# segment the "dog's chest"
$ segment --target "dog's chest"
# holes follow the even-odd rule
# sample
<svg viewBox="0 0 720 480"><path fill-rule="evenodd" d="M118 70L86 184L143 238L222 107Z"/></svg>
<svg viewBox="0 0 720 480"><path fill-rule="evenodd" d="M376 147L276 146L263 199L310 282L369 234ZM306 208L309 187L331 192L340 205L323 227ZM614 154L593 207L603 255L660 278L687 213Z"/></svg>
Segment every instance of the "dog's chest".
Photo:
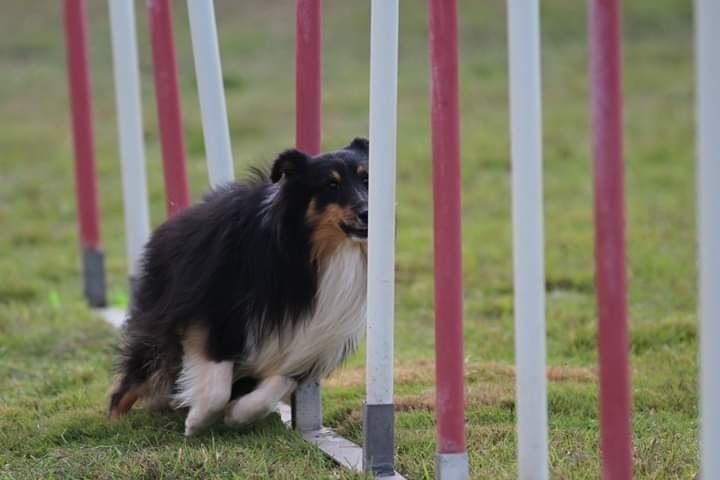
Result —
<svg viewBox="0 0 720 480"><path fill-rule="evenodd" d="M294 328L292 332L284 332L264 346L254 362L262 374L279 374L287 376L303 375L309 372L315 375L322 376L329 374L348 354L355 350L364 332L366 323L366 290L367 274L366 253L356 244L349 241L338 249L321 272L316 295L314 310Z"/></svg>

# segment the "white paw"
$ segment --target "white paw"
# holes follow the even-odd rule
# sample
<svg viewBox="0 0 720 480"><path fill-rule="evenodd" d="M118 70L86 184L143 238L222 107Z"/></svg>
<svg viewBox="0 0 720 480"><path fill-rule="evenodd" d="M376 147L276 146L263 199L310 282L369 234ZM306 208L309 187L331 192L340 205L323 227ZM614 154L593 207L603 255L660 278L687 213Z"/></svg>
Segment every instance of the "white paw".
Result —
<svg viewBox="0 0 720 480"><path fill-rule="evenodd" d="M210 410L206 408L201 409L199 408L191 408L185 420L185 436L188 437L192 436L200 432L205 427L214 421L222 410Z"/></svg>
<svg viewBox="0 0 720 480"><path fill-rule="evenodd" d="M267 400L260 395L253 395L254 392L229 403L225 411L225 424L229 426L240 426L249 424L266 416L274 411L276 403L268 403Z"/></svg>
<svg viewBox="0 0 720 480"><path fill-rule="evenodd" d="M185 433L184 433L186 437L190 437L195 435L202 429L203 425L193 420L188 416L185 422Z"/></svg>

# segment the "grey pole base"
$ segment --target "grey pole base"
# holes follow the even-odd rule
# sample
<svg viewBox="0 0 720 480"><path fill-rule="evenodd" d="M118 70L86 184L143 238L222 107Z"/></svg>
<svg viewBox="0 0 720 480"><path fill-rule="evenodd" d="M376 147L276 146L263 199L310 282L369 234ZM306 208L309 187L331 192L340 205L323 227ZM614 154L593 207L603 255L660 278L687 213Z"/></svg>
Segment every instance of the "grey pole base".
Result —
<svg viewBox="0 0 720 480"><path fill-rule="evenodd" d="M104 257L103 252L98 249L87 247L82 250L84 294L90 306L98 308L107 306L105 276Z"/></svg>
<svg viewBox="0 0 720 480"><path fill-rule="evenodd" d="M309 379L300 384L292 396L291 404L292 410L292 427L300 433L322 429L322 405L319 379Z"/></svg>
<svg viewBox="0 0 720 480"><path fill-rule="evenodd" d="M436 462L436 480L465 480L469 478L469 466L467 453L447 453L445 454L438 454Z"/></svg>
<svg viewBox="0 0 720 480"><path fill-rule="evenodd" d="M363 468L366 473L370 473L377 477L390 476L395 475L394 464L394 404L364 404L363 409Z"/></svg>

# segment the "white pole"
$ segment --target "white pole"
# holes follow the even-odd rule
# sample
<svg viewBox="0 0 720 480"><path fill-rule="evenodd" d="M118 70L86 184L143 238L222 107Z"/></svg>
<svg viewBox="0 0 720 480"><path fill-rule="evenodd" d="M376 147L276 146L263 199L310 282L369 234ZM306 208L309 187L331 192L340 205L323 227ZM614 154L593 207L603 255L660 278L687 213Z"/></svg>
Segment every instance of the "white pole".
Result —
<svg viewBox="0 0 720 480"><path fill-rule="evenodd" d="M116 100L121 161L126 238L129 274L131 281L137 276L139 259L149 234L149 217L145 167L141 101L136 39L134 2L125 0L109 0Z"/></svg>
<svg viewBox="0 0 720 480"><path fill-rule="evenodd" d="M363 443L365 471L378 475L391 475L394 471L394 435L393 376L394 344L395 194L396 164L398 41L399 18L399 0L372 0L371 7L370 83L369 210L367 328L367 391L363 422L364 428Z"/></svg>
<svg viewBox="0 0 720 480"><path fill-rule="evenodd" d="M231 181L235 178L225 99L213 0L187 0L196 74L197 79L210 184L212 188Z"/></svg>
<svg viewBox="0 0 720 480"><path fill-rule="evenodd" d="M546 377L545 308L542 171L542 141L539 9L538 0L508 0L508 13L512 158L513 239L514 275L515 343L517 384L518 478L522 480L548 479L548 444Z"/></svg>
<svg viewBox="0 0 720 480"><path fill-rule="evenodd" d="M388 404L393 402L393 359L395 215L397 84L398 20L398 0L372 0L371 23L370 98L370 139L369 156L370 160L368 265L367 352L367 403L372 404Z"/></svg>
<svg viewBox="0 0 720 480"><path fill-rule="evenodd" d="M697 87L697 114L698 190L699 286L700 357L700 395L701 430L700 441L702 478L706 480L720 478L720 376L717 369L720 364L720 349L716 345L720 332L720 200L718 193L720 189L720 56L717 49L720 44L720 3L716 0L695 0Z"/></svg>

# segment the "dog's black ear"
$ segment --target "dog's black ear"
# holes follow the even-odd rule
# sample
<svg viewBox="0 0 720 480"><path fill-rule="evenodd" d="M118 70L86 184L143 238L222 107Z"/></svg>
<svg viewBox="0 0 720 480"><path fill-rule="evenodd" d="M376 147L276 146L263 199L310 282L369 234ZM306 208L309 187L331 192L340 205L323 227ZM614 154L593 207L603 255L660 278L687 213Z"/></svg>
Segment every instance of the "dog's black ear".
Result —
<svg viewBox="0 0 720 480"><path fill-rule="evenodd" d="M302 151L295 149L290 149L281 153L274 162L271 171L271 182L276 183L284 176L288 178L301 172L306 167L310 157Z"/></svg>
<svg viewBox="0 0 720 480"><path fill-rule="evenodd" d="M369 152L369 143L368 139L360 137L355 137L349 145L344 149L357 151L363 153L367 155Z"/></svg>

